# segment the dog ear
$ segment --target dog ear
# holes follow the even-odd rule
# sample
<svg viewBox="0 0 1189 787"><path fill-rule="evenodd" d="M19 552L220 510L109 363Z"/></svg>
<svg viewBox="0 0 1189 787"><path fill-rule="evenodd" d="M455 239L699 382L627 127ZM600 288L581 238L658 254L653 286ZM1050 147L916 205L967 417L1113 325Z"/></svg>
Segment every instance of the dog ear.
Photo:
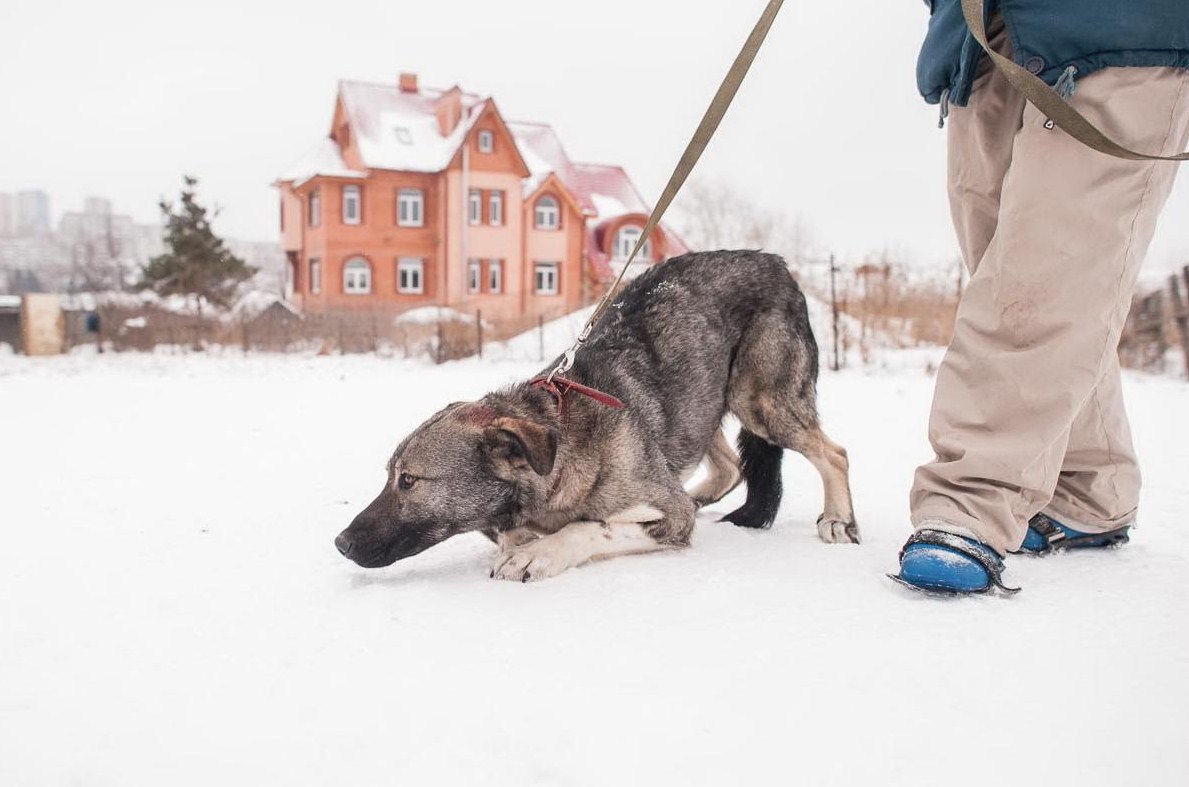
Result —
<svg viewBox="0 0 1189 787"><path fill-rule="evenodd" d="M487 448L492 454L506 460L515 468L529 467L539 475L547 475L552 471L556 457L558 436L556 430L528 420L502 417L494 420L484 431L484 441Z"/></svg>

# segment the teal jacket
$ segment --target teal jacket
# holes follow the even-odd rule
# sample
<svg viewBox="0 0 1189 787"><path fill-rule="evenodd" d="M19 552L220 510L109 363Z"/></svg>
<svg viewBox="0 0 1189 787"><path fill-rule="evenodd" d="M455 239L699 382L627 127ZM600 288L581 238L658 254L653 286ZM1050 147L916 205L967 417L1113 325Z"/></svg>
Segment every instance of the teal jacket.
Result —
<svg viewBox="0 0 1189 787"><path fill-rule="evenodd" d="M999 8L1015 51L1016 62L1052 85L1072 66L1077 70L1071 73L1078 79L1104 67L1155 66L1189 68L1189 0L987 0L988 12ZM983 51L966 26L959 0L925 0L931 14L928 30L917 65L918 88L928 103L938 103L947 90L949 103L966 105Z"/></svg>

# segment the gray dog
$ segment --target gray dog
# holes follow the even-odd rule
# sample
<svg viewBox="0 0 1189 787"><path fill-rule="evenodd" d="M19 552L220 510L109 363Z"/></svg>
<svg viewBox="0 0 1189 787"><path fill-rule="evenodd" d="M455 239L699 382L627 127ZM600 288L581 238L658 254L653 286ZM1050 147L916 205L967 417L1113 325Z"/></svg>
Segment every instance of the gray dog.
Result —
<svg viewBox="0 0 1189 787"><path fill-rule="evenodd" d="M773 524L782 495L780 468L784 448L804 454L823 478L825 506L817 528L824 542L857 542L845 452L820 430L815 404L818 355L803 295L780 257L759 252L720 252L687 254L652 267L629 285L597 324L567 378L623 400L627 409L616 409L571 389L565 396L532 382L489 394L475 403L453 403L423 424L394 450L382 493L334 540L339 552L363 567L386 566L463 532L482 531L500 546L491 576L516 581L541 580L592 560L688 546L698 507L718 501L742 481L747 483L747 501L724 519L742 527L763 528ZM720 428L727 412L741 422L737 457ZM705 459L708 476L691 492L683 486Z"/></svg>

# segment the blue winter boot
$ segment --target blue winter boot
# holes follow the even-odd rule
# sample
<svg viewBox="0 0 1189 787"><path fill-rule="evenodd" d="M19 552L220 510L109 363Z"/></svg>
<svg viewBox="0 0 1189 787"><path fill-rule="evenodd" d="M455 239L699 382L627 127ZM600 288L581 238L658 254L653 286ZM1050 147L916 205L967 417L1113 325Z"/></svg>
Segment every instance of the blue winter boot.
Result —
<svg viewBox="0 0 1189 787"><path fill-rule="evenodd" d="M993 549L977 541L942 531L925 529L916 532L909 538L900 554L901 569L899 575L888 575L894 580L915 590L940 595L963 595L985 593L994 589L1013 594L1020 589L1007 587L1002 583L1003 561Z"/></svg>
<svg viewBox="0 0 1189 787"><path fill-rule="evenodd" d="M1085 533L1066 526L1044 514L1037 514L1030 522L1025 538L1019 552L1037 555L1044 555L1059 550L1085 548L1100 548L1121 545L1128 542L1130 526L1125 526L1105 533L1095 534Z"/></svg>

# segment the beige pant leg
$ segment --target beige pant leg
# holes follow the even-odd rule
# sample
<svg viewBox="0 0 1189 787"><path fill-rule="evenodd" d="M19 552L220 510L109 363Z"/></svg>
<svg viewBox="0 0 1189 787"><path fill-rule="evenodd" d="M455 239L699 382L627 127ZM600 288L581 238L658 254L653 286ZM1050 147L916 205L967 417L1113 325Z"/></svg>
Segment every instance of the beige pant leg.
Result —
<svg viewBox="0 0 1189 787"><path fill-rule="evenodd" d="M1075 422L1110 369L1139 268L1176 174L1176 164L1116 160L1085 148L1060 131L1044 129L1044 118L1030 105L1025 110L1001 193L997 227L963 297L952 344L938 375L929 433L937 458L918 470L911 500L914 524L974 536L1002 552L1018 548L1030 517L1052 500ZM1179 152L1189 140L1189 73L1172 69L1107 69L1080 81L1074 104L1110 135L1140 150ZM1100 403L1115 418L1125 419L1120 400Z"/></svg>
<svg viewBox="0 0 1189 787"><path fill-rule="evenodd" d="M1135 522L1141 484L1141 474L1132 442L1130 427L1123 402L1121 374L1117 354L1113 354L1102 379L1073 423L1066 452L1053 498L1043 511L1058 521L1080 531L1094 533L1115 529Z"/></svg>

